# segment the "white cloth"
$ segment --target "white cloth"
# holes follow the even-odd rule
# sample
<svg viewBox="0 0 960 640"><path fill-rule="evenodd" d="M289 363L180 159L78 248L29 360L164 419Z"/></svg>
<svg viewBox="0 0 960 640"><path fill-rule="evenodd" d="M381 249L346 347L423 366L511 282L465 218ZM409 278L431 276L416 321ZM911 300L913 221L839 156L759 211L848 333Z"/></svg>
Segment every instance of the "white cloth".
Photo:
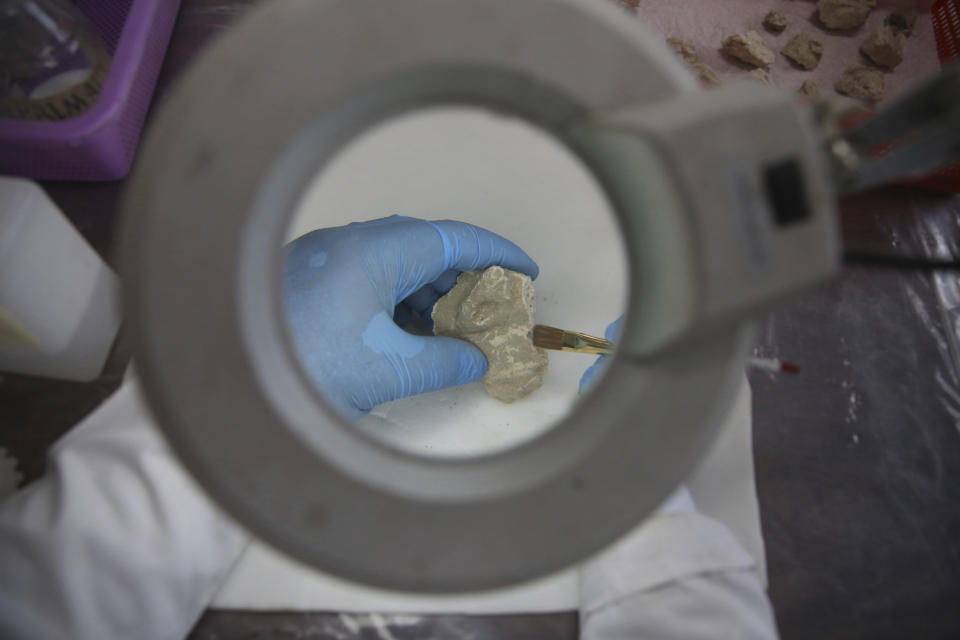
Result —
<svg viewBox="0 0 960 640"><path fill-rule="evenodd" d="M583 640L611 640L645 638L695 640L702 639L757 640L777 637L772 609L757 574L754 561L724 525L693 510L688 494L681 490L665 503L645 525L584 565L581 571L580 627Z"/></svg>
<svg viewBox="0 0 960 640"><path fill-rule="evenodd" d="M580 602L580 566L574 566L532 581L487 591L464 594L419 594L379 589L341 579L293 559L263 543L254 540L247 548L210 605L217 608L267 611L274 610L310 612L320 610L363 613L398 614L464 614L468 615L542 613L577 610ZM716 440L697 468L685 481L687 497L699 512L724 524L754 560L763 585L765 581L765 553L761 532L753 469L751 410L751 393L744 375L732 407L719 428ZM470 424L447 425L451 431L471 431Z"/></svg>
<svg viewBox="0 0 960 640"><path fill-rule="evenodd" d="M174 639L184 638L244 547L248 536L215 508L178 463L155 428L132 383L127 383L98 409L52 447L45 476L0 503L0 638L102 640L115 638Z"/></svg>
<svg viewBox="0 0 960 640"><path fill-rule="evenodd" d="M127 384L51 449L48 473L0 504L0 638L61 638L109 640L113 638L176 639L185 637L248 541L247 535L212 505L177 462L156 429L132 382ZM697 513L687 491L681 490L665 503L647 525L585 565L581 573L581 626L583 638L775 638L772 612L749 556L723 525Z"/></svg>

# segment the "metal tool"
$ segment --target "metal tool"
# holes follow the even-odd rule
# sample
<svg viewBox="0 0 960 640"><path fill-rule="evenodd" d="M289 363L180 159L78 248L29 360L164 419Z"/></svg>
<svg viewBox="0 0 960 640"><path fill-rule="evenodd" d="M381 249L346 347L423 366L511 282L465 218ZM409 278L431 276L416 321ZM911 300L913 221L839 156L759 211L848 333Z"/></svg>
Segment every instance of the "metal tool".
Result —
<svg viewBox="0 0 960 640"><path fill-rule="evenodd" d="M926 81L893 104L854 129L830 137L824 145L832 165L834 179L840 194L860 191L898 179L921 175L960 157L960 64L945 70ZM884 149L884 153L878 155L878 149Z"/></svg>

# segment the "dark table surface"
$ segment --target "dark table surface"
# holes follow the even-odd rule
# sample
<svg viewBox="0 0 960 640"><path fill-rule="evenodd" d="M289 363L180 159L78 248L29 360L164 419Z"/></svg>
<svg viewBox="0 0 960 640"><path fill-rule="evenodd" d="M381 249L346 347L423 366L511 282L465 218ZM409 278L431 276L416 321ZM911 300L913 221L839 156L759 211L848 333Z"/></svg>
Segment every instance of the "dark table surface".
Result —
<svg viewBox="0 0 960 640"><path fill-rule="evenodd" d="M781 377L752 371L755 466L763 532L766 543L771 598L783 638L960 638L960 275L941 272L846 268L835 281L764 318L756 352L801 363L801 374ZM44 450L60 435L97 406L118 386L130 355L122 331L101 379L84 384L8 375L0 376L0 444L18 458L26 482L42 474ZM960 257L960 197L895 186L842 201L842 234L847 247L869 251L892 251L952 258ZM198 623L191 637L314 638L380 637L374 627L325 613L208 611ZM521 616L429 616L419 626L393 627L394 637L576 638L575 613ZM89 242L110 262L123 182L106 183L46 183L46 190ZM157 89L160 96L205 43L254 2L250 0L184 0Z"/></svg>

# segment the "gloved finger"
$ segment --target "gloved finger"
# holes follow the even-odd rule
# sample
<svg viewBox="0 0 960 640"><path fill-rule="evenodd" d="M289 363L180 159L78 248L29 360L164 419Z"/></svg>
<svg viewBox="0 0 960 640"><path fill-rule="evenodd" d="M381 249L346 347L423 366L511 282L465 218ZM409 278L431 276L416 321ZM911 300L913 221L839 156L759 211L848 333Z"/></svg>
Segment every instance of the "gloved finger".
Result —
<svg viewBox="0 0 960 640"><path fill-rule="evenodd" d="M450 277L448 271L460 272L477 270L496 265L535 277L540 269L529 256L513 243L492 232L465 223L448 221L424 221L411 224L406 244L427 248L420 258L406 264L395 295L397 299L403 299L427 284L432 283L443 277L443 284L447 284ZM380 256L380 260L389 260L389 256ZM429 248L437 247L438 251Z"/></svg>
<svg viewBox="0 0 960 640"><path fill-rule="evenodd" d="M409 221L418 221L419 219L406 216L402 216L394 214L386 217L365 221L357 222L353 222L346 225L349 228L362 228L375 227Z"/></svg>
<svg viewBox="0 0 960 640"><path fill-rule="evenodd" d="M607 360L608 356L599 356L589 368L583 374L579 382L579 392L583 393L591 388L598 377L607 365ZM604 333L604 337L611 342L616 342L620 336L623 316L621 316L608 325Z"/></svg>
<svg viewBox="0 0 960 640"><path fill-rule="evenodd" d="M440 233L444 248L443 267L430 281L436 280L445 270L471 271L497 265L526 274L535 279L539 272L539 267L523 250L513 243L499 235L477 226L452 220L426 221Z"/></svg>
<svg viewBox="0 0 960 640"><path fill-rule="evenodd" d="M605 339L612 342L617 342L619 339L621 331L621 325L624 316L622 315L607 326L604 335Z"/></svg>
<svg viewBox="0 0 960 640"><path fill-rule="evenodd" d="M449 269L440 275L431 285L437 292L441 296L449 292L456 283L457 279L461 272L454 269Z"/></svg>
<svg viewBox="0 0 960 640"><path fill-rule="evenodd" d="M398 375L407 377L409 381L406 387L410 392L397 396L413 395L466 384L480 380L487 373L487 361L481 351L466 341L443 337L422 337L424 344L423 351L416 356L407 360Z"/></svg>
<svg viewBox="0 0 960 640"><path fill-rule="evenodd" d="M352 395L351 402L355 408L366 411L381 403L417 394L465 384L478 380L485 375L487 368L486 359L478 349L467 342L451 338L416 336L402 330L383 314L377 314L363 333L363 345L382 358L383 367L378 373L371 367L369 383Z"/></svg>
<svg viewBox="0 0 960 640"><path fill-rule="evenodd" d="M405 331L417 335L433 336L433 321L430 316L430 312L422 313L415 312L410 306L400 302L394 309L393 318L394 323Z"/></svg>
<svg viewBox="0 0 960 640"><path fill-rule="evenodd" d="M419 314L429 316L434 305L441 295L436 290L432 285L428 284L407 297L403 302Z"/></svg>
<svg viewBox="0 0 960 640"><path fill-rule="evenodd" d="M393 318L394 323L401 327L409 324L414 320L413 312L409 306L403 302L395 306Z"/></svg>
<svg viewBox="0 0 960 640"><path fill-rule="evenodd" d="M406 298L404 301L425 319L429 320L430 315L433 307L440 298L451 290L456 283L457 279L461 272L451 269L442 274L437 280L430 284L426 285Z"/></svg>
<svg viewBox="0 0 960 640"><path fill-rule="evenodd" d="M594 362L584 373L579 380L578 391L582 394L589 390L592 387L600 373L606 367L606 356L598 356Z"/></svg>

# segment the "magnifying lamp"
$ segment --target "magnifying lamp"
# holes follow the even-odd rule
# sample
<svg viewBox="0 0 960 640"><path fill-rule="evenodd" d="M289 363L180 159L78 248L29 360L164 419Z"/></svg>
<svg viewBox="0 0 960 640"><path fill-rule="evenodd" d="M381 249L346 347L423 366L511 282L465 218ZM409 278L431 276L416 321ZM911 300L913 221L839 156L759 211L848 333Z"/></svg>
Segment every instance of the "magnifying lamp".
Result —
<svg viewBox="0 0 960 640"><path fill-rule="evenodd" d="M288 0L259 7L207 50L163 103L146 138L127 197L122 262L128 323L132 324L138 369L147 398L172 445L199 482L231 515L269 543L307 563L345 578L387 588L436 593L485 589L529 579L578 562L633 528L681 482L708 447L743 369L753 315L833 275L839 262L832 185L815 127L786 94L754 82L702 92L656 37L623 19L617 7L590 0L405 0L387 5L375 0ZM619 346L605 375L560 424L519 447L467 460L428 458L392 448L344 422L305 377L287 335L279 288L283 240L291 212L317 171L359 134L398 114L441 105L472 105L523 119L548 132L580 159L601 185L618 220L629 255L630 295Z"/></svg>

